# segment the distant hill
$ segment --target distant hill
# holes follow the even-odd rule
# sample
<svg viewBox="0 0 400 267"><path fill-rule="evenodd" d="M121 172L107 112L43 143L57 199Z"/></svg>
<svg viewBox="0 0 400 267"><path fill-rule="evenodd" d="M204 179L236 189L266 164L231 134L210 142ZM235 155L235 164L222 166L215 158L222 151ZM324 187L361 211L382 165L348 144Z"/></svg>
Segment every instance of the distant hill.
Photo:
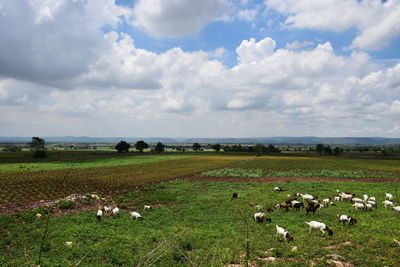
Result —
<svg viewBox="0 0 400 267"><path fill-rule="evenodd" d="M143 140L149 143L161 142L165 144L189 144L197 142L203 144L212 144L216 143L225 144L253 144L257 143L289 145L314 145L320 143L334 145L400 145L400 138L367 137L287 137L268 137L246 138L176 138L154 137L87 137L60 136L56 137L43 137L47 143L117 143L122 140L124 140L130 143L134 143L140 140ZM31 137L0 137L0 143L27 143L31 141Z"/></svg>

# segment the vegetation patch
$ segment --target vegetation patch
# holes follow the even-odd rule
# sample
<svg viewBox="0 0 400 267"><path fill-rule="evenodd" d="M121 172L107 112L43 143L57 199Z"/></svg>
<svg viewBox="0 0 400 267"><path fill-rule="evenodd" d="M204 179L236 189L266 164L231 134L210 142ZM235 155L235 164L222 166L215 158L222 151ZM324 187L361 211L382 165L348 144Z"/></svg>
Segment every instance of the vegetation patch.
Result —
<svg viewBox="0 0 400 267"><path fill-rule="evenodd" d="M279 171L270 171L267 176L274 177L318 177L341 178L357 178L361 179L370 178L393 178L396 176L392 173L385 173L371 172L360 170L330 170L323 169L319 170L301 170Z"/></svg>
<svg viewBox="0 0 400 267"><path fill-rule="evenodd" d="M250 169L230 168L223 168L225 169L220 169L208 171L202 173L202 176L209 177L223 177L242 178L258 178L263 177L264 173L265 172L261 169Z"/></svg>

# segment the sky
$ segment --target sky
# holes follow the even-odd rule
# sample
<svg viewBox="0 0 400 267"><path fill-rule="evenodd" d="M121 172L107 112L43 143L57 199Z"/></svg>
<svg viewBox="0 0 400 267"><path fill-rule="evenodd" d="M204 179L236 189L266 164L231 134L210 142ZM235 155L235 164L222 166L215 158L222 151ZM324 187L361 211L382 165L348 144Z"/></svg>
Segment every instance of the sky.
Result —
<svg viewBox="0 0 400 267"><path fill-rule="evenodd" d="M131 136L154 137L235 137L309 136L333 137L354 136L400 137L400 0L115 0L0 0L0 136L87 136L110 137Z"/></svg>

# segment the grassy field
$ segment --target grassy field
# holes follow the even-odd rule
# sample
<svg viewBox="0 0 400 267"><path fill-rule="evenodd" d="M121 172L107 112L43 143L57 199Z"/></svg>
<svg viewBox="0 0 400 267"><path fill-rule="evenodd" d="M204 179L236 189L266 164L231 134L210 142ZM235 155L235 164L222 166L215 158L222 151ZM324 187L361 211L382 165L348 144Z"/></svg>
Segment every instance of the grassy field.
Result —
<svg viewBox="0 0 400 267"><path fill-rule="evenodd" d="M125 156L117 157L111 154L91 157L86 154L68 160L64 157L56 162L51 159L46 162L0 164L0 206L29 203L42 199L56 199L75 193L101 192L107 194L112 191L111 197L123 211L118 218L108 217L97 223L95 216L98 203L83 204L65 216L55 213L50 216L47 237L41 242L46 226L46 216L36 218L36 213L44 210L33 210L0 217L0 266L33 266L37 264L40 247L42 252L41 266L194 266L221 266L229 264L244 264L246 257L252 266L266 264L267 257L274 257L278 266L327 266L331 257L359 266L399 266L400 245L396 244L392 239L400 240L400 215L380 204L384 199L384 194L389 191L395 195L395 204L400 206L400 183L379 183L349 182L348 178L400 178L400 165L398 160L383 160L323 157L247 156L217 155L182 157L178 155ZM255 223L252 218L256 208L248 206L249 201L268 207L287 199L286 193L302 192L318 195L319 199L335 196L336 189L377 197L378 208L368 211L355 211L348 202L340 202L335 206L320 210L314 215L307 216L304 210L287 212L276 210L266 215L272 219L272 223ZM175 180L180 177L198 177L207 173L211 177L245 177L251 178L275 176L330 177L343 178L342 182L319 182L315 181L278 183L240 183L236 182ZM335 232L332 237L316 232L308 235L308 226L303 222L312 220L323 221ZM296 240L292 243L276 241L275 224L285 227ZM338 225L336 214L346 214L356 217L359 223L353 227ZM135 210L141 211L144 221L134 221L127 212ZM276 193L272 190L275 185L288 189L283 193ZM157 206L151 211L142 211L144 203ZM238 200L230 201L233 192L239 192ZM22 165L23 171L15 171L18 164ZM65 246L67 241L72 243L71 247Z"/></svg>
<svg viewBox="0 0 400 267"><path fill-rule="evenodd" d="M79 160L70 160L42 162L26 163L6 163L0 164L0 172L10 172L33 171L40 171L51 170L85 168L108 167L129 165L133 165L152 162L157 162L166 160L181 159L192 157L188 155L151 155L141 156L110 157L103 158L103 157L91 159Z"/></svg>
<svg viewBox="0 0 400 267"><path fill-rule="evenodd" d="M340 260L359 266L398 266L400 246L391 241L400 238L400 215L382 206L369 212L353 210L348 202L340 202L337 206L320 210L314 215L307 216L304 210L287 212L277 210L267 215L272 219L272 223L255 223L251 218L256 209L247 205L250 200L266 207L286 199L286 193L300 192L317 194L321 198L335 195L336 189L374 196L381 202L385 192L392 192L400 190L398 184L384 183L377 184L342 182L303 182L282 184L270 183L265 184L249 183L193 182L180 180L148 186L119 195L115 200L123 209L119 217L108 217L98 223L95 218L95 210L68 216L50 216L48 234L43 244L42 266L71 266L81 262L81 266L148 266L152 263L156 266L221 266L231 263L242 264L246 254L246 231L249 231L249 261L261 265L268 256L277 257L277 266L303 266L307 265L326 266L331 254L337 254ZM3 216L0 220L0 260L1 266L32 266L37 262L40 244L46 222L45 218L35 219L35 211L13 216ZM324 222L335 232L332 237L316 231L309 234L308 227L303 221L315 220ZM294 243L289 243L277 241L275 227L276 223L285 228L295 237ZM336 214L347 214L358 218L358 224L353 227L338 225ZM127 211L139 210L144 217L143 221L132 221ZM276 193L271 189L278 184L289 190L283 193ZM151 211L141 211L144 204L160 205ZM238 200L230 202L231 192L239 192ZM72 241L72 247L65 246L67 241ZM292 251L293 246L297 246L297 251Z"/></svg>

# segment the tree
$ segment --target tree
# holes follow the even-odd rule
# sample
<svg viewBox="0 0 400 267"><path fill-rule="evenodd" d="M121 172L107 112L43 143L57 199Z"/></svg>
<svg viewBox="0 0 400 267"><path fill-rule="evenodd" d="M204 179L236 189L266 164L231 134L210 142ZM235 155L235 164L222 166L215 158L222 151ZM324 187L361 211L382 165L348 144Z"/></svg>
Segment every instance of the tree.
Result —
<svg viewBox="0 0 400 267"><path fill-rule="evenodd" d="M165 149L165 145L160 142L158 142L155 147L155 151L159 153L163 152Z"/></svg>
<svg viewBox="0 0 400 267"><path fill-rule="evenodd" d="M143 153L143 150L149 147L149 145L145 142L142 140L138 141L137 141L135 145L135 148L141 152L139 153Z"/></svg>
<svg viewBox="0 0 400 267"><path fill-rule="evenodd" d="M32 141L29 144L29 145L34 152L33 155L34 158L43 158L47 157L47 155L45 149L45 140L41 138L37 137L32 137Z"/></svg>
<svg viewBox="0 0 400 267"><path fill-rule="evenodd" d="M265 149L265 146L262 144L259 143L254 146L254 150L257 154L257 156L261 156Z"/></svg>
<svg viewBox="0 0 400 267"><path fill-rule="evenodd" d="M217 153L218 152L221 150L221 146L218 142L217 144L215 144L211 146L213 150L214 149Z"/></svg>
<svg viewBox="0 0 400 267"><path fill-rule="evenodd" d="M316 150L319 154L320 156L324 150L324 145L322 144L317 144L316 149Z"/></svg>
<svg viewBox="0 0 400 267"><path fill-rule="evenodd" d="M332 150L330 146L328 145L329 146L325 146L324 149L324 153L328 155L332 155Z"/></svg>
<svg viewBox="0 0 400 267"><path fill-rule="evenodd" d="M337 156L342 153L343 153L343 148L335 147L333 151L333 153L336 157Z"/></svg>
<svg viewBox="0 0 400 267"><path fill-rule="evenodd" d="M119 152L117 153L121 153L128 152L131 146L130 144L125 141L120 141L115 147L115 149Z"/></svg>
<svg viewBox="0 0 400 267"><path fill-rule="evenodd" d="M197 151L201 149L201 145L198 143L194 143L192 147L193 149L193 150Z"/></svg>

